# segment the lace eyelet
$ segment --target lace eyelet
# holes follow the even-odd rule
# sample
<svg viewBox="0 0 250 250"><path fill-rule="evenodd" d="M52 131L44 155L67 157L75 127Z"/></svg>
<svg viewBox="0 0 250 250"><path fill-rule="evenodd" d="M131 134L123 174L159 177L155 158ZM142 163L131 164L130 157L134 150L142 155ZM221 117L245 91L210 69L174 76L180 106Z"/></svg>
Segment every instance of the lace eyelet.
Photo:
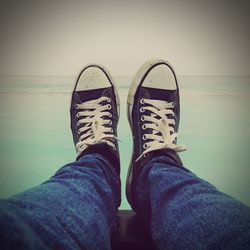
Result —
<svg viewBox="0 0 250 250"><path fill-rule="evenodd" d="M80 116L78 112L76 115L76 117L79 117Z"/></svg>
<svg viewBox="0 0 250 250"><path fill-rule="evenodd" d="M143 97L140 101L141 104L144 104L144 99Z"/></svg>
<svg viewBox="0 0 250 250"><path fill-rule="evenodd" d="M140 110L141 113L145 112L145 111L144 107L141 107Z"/></svg>
<svg viewBox="0 0 250 250"><path fill-rule="evenodd" d="M111 103L109 102L111 102L110 98L107 98L107 102Z"/></svg>
<svg viewBox="0 0 250 250"><path fill-rule="evenodd" d="M141 117L141 121L145 121L145 116L143 114Z"/></svg>
<svg viewBox="0 0 250 250"><path fill-rule="evenodd" d="M146 140L147 139L145 133L142 138L144 140Z"/></svg>
<svg viewBox="0 0 250 250"><path fill-rule="evenodd" d="M79 129L77 132L80 136L80 132L81 133Z"/></svg>
<svg viewBox="0 0 250 250"><path fill-rule="evenodd" d="M77 126L81 125L79 124L81 123L77 122Z"/></svg>
<svg viewBox="0 0 250 250"><path fill-rule="evenodd" d="M107 106L108 111L109 109L110 111L112 107L109 103Z"/></svg>
<svg viewBox="0 0 250 250"><path fill-rule="evenodd" d="M171 102L171 106L173 109L175 105L174 102Z"/></svg>
<svg viewBox="0 0 250 250"><path fill-rule="evenodd" d="M110 112L108 115L111 119L112 115Z"/></svg>
<svg viewBox="0 0 250 250"><path fill-rule="evenodd" d="M78 111L79 107L79 104L76 104L75 106L75 110L76 108Z"/></svg>
<svg viewBox="0 0 250 250"><path fill-rule="evenodd" d="M146 129L146 125L144 123L142 126L143 131L144 130Z"/></svg>
<svg viewBox="0 0 250 250"><path fill-rule="evenodd" d="M112 125L112 121L110 119L109 121L109 125Z"/></svg>
<svg viewBox="0 0 250 250"><path fill-rule="evenodd" d="M143 146L144 149L147 149L147 143L144 143Z"/></svg>

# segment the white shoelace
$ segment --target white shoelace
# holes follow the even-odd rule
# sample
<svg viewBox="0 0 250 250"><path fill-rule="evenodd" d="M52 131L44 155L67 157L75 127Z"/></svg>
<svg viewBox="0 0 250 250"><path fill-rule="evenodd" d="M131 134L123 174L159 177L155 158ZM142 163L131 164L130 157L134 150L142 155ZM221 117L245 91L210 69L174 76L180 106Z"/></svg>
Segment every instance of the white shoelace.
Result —
<svg viewBox="0 0 250 250"><path fill-rule="evenodd" d="M152 134L143 134L143 140L148 141L143 144L144 152L138 157L137 161L148 153L156 150L170 148L177 152L181 152L186 150L186 145L176 145L175 140L178 134L174 132L174 128L169 125L175 125L175 120L170 118L166 115L170 115L174 116L174 111L170 108L174 108L173 103L169 103L165 101L148 99L141 99L141 104L149 104L141 107L140 112L142 113L146 111L150 111L150 115L142 115L140 120L144 121L143 126L142 124L142 129L152 129Z"/></svg>
<svg viewBox="0 0 250 250"><path fill-rule="evenodd" d="M80 152L84 151L88 146L93 145L97 143L103 142L107 144L115 149L115 144L112 142L117 139L114 135L112 127L103 126L107 124L112 125L112 121L109 119L104 119L105 115L106 116L112 117L112 114L108 111L112 108L110 104L102 105L101 102L104 101L110 102L110 99L107 97L101 97L94 100L87 101L76 105L76 109L82 110L77 113L77 117L84 117L78 120L77 125L79 126L78 133L81 135L76 145L76 149Z"/></svg>

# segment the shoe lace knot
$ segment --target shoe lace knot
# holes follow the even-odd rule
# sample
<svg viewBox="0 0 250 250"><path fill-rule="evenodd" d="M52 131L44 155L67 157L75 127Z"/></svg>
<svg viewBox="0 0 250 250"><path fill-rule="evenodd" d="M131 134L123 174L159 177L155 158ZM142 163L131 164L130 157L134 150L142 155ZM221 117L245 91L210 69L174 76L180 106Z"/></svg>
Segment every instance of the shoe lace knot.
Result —
<svg viewBox="0 0 250 250"><path fill-rule="evenodd" d="M78 133L80 136L78 141L76 144L76 148L78 153L84 151L88 146L93 145L99 143L105 143L110 146L114 149L116 149L114 142L117 138L115 136L113 132L112 125L112 119L111 121L112 113L109 111L113 108L110 103L111 99L105 96L100 97L100 98L84 102L76 105L76 109L79 110L76 115L79 119L77 122L78 129ZM103 102L107 103L104 106Z"/></svg>
<svg viewBox="0 0 250 250"><path fill-rule="evenodd" d="M178 134L174 130L175 121L174 116L175 115L172 109L174 108L174 102L167 102L162 100L158 100L142 98L140 102L142 105L140 109L140 113L147 113L147 115L141 115L141 121L143 122L142 129L148 132L143 134L143 139L145 142L143 145L143 153L138 157L136 161L137 161L147 154L153 151L157 150L170 148L177 152L181 152L186 150L186 145L176 145L176 142Z"/></svg>

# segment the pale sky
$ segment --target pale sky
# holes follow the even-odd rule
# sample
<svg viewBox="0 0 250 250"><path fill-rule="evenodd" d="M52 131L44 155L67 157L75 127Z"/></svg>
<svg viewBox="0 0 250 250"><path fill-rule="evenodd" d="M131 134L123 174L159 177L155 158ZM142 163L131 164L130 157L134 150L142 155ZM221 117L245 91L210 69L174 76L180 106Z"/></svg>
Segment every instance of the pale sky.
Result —
<svg viewBox="0 0 250 250"><path fill-rule="evenodd" d="M82 67L90 63L99 63L105 65L113 75L133 75L145 60L153 58L163 58L169 61L180 75L250 75L250 34L249 1L232 1L228 0L206 1L199 0L147 1L112 1L108 0L102 1L15 1L8 0L0 2L0 75L76 75Z"/></svg>

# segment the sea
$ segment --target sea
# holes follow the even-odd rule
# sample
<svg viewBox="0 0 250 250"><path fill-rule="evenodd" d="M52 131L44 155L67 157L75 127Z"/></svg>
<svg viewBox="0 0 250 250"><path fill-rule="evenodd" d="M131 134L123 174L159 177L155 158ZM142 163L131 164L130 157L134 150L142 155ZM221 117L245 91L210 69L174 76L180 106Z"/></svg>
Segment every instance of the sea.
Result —
<svg viewBox="0 0 250 250"><path fill-rule="evenodd" d="M67 163L74 161L76 155L71 134L69 108L72 90L76 79L72 76L0 76L0 83L0 198L6 198L42 183L52 176L59 168ZM223 192L250 206L250 119L250 76L179 76L179 82L181 102L181 118L178 139L178 143L187 145L187 151L180 154L181 159L186 167L197 175L210 183ZM132 143L131 134L126 114L126 100L132 76L114 76L121 102L120 109L120 118L118 130L121 163L122 201L120 209L129 209L130 207L126 199L125 186L127 172L132 150Z"/></svg>

